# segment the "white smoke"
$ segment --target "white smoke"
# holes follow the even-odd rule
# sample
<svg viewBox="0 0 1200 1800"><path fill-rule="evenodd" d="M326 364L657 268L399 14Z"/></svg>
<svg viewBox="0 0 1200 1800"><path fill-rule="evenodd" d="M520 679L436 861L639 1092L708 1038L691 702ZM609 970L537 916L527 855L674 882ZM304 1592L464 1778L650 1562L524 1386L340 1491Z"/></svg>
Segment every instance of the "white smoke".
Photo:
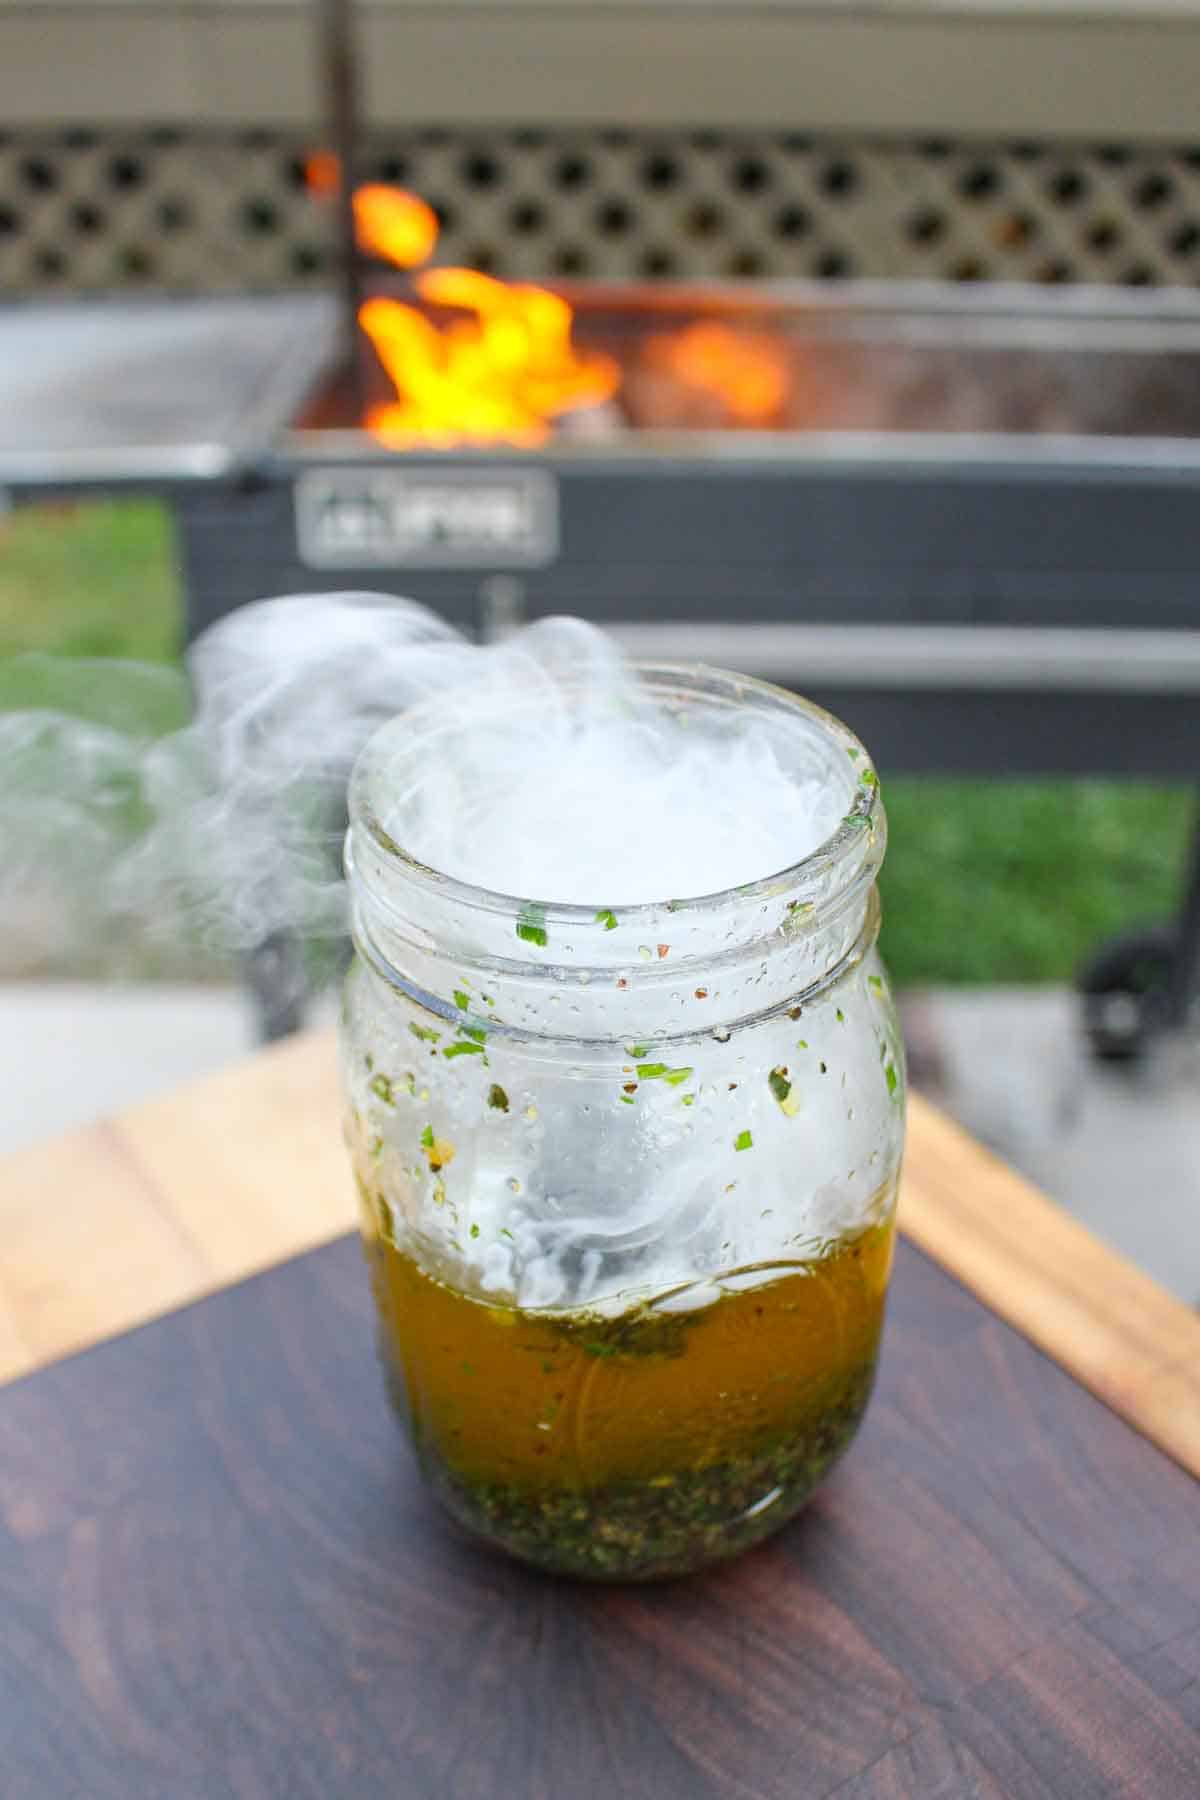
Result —
<svg viewBox="0 0 1200 1800"><path fill-rule="evenodd" d="M188 659L193 709L189 723L167 733L154 728L183 703L174 677L125 665L46 663L38 706L0 713L0 930L44 937L83 962L113 939L203 944L226 953L243 951L276 934L333 936L346 927L340 859L346 781L358 751L377 725L419 702L436 699L436 739L417 783L394 795L388 829L419 859L459 878L523 898L609 905L714 892L785 868L829 835L847 800L811 771L785 765L768 734L737 717L703 724L653 708L610 639L576 620L544 620L498 646L476 647L422 606L374 594L320 594L272 600L237 610L199 638Z"/></svg>

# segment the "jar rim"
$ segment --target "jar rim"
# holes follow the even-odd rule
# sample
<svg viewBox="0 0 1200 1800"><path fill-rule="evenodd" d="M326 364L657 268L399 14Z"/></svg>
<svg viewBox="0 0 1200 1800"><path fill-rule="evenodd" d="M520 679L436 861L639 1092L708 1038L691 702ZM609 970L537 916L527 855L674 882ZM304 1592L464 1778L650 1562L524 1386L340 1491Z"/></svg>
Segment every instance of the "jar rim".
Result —
<svg viewBox="0 0 1200 1800"><path fill-rule="evenodd" d="M653 696L693 690L698 679L706 685L710 697L723 692L726 703L737 705L748 695L771 709L807 719L843 750L855 769L853 800L835 829L824 841L793 862L752 881L702 894L620 904L620 925L635 928L661 918L664 908L673 913L705 913L769 898L784 889L799 892L844 866L851 877L856 871L856 852L872 837L881 806L878 778L864 744L838 717L816 703L771 682L700 662L634 661L630 666ZM353 867L352 836L360 824L388 866L431 893L462 908L513 918L534 909L542 922L603 932L612 913L604 896L588 903L555 901L528 894L515 895L468 882L423 862L388 832L371 803L370 783L383 740L403 727L406 735L420 728L422 715L435 716L440 703L432 697L408 708L377 730L358 756L349 785L351 823L347 851L348 866Z"/></svg>

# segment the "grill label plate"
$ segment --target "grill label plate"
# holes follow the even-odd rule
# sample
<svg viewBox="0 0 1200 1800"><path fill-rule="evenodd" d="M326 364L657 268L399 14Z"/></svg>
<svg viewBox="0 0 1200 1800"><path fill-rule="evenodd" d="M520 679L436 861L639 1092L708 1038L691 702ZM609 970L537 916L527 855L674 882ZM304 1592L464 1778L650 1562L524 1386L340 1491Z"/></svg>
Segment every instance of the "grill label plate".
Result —
<svg viewBox="0 0 1200 1800"><path fill-rule="evenodd" d="M540 566L553 561L559 548L557 484L547 471L528 469L458 469L434 466L363 466L305 470L295 482L295 515L299 555L312 568L375 568L395 565L430 568L476 566L487 569Z"/></svg>

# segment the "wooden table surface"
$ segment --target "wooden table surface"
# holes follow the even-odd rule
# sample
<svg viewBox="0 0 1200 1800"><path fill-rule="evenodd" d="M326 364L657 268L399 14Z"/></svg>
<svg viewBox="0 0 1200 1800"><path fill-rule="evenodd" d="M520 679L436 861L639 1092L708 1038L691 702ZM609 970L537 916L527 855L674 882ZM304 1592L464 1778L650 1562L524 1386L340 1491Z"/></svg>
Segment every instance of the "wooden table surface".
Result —
<svg viewBox="0 0 1200 1800"><path fill-rule="evenodd" d="M356 1209L341 1135L333 1034L308 1033L159 1099L0 1161L0 1381L21 1375L336 1237L355 1224ZM1200 1478L1200 1317L1103 1244L918 1096L912 1097L900 1219L905 1235L1163 1450Z"/></svg>

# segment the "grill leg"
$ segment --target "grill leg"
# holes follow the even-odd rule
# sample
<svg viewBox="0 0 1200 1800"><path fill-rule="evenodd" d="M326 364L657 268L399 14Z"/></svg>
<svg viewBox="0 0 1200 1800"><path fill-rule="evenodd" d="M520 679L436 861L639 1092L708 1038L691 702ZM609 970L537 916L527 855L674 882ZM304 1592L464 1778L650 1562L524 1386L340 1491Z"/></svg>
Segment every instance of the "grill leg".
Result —
<svg viewBox="0 0 1200 1800"><path fill-rule="evenodd" d="M303 1025L309 994L303 947L299 939L282 933L274 933L249 952L245 965L246 979L255 1009L258 1040L263 1043L270 1043L298 1031Z"/></svg>
<svg viewBox="0 0 1200 1800"><path fill-rule="evenodd" d="M1171 973L1168 1001L1170 1025L1183 1030L1190 1022L1200 996L1200 806L1198 808L1189 855L1189 867L1177 924L1177 935Z"/></svg>

